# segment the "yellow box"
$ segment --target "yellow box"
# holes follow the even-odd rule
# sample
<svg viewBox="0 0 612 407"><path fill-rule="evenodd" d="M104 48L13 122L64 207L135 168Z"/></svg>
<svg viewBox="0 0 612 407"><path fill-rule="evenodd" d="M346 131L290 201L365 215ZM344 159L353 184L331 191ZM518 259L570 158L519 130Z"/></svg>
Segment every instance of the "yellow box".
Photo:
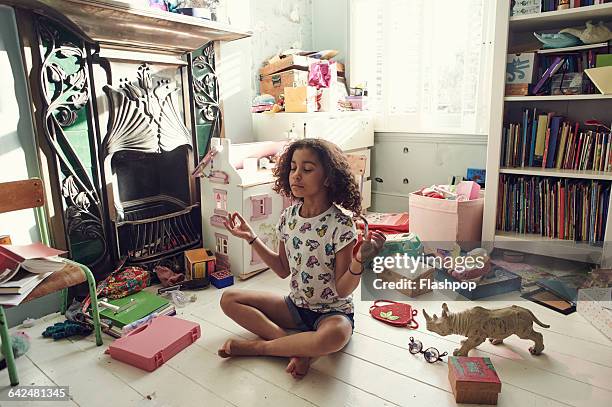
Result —
<svg viewBox="0 0 612 407"><path fill-rule="evenodd" d="M285 112L303 113L310 112L317 112L316 101L316 96L317 92L316 88L309 86L302 86L298 87L284 87L285 103Z"/></svg>
<svg viewBox="0 0 612 407"><path fill-rule="evenodd" d="M216 263L216 258L212 250L210 250L203 248L188 250L184 252L185 264L185 275L186 279L204 278L208 278L211 273L215 271Z"/></svg>

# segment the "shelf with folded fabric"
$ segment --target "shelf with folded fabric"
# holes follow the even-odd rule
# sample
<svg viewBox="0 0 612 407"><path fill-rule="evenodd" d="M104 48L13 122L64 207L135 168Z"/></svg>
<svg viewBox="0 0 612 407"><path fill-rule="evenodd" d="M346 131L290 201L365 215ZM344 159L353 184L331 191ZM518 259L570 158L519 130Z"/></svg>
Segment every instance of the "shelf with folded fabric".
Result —
<svg viewBox="0 0 612 407"><path fill-rule="evenodd" d="M532 31L554 29L569 27L583 24L589 20L598 20L609 21L612 17L612 3L588 6L531 14L510 17L509 22L510 29L514 31Z"/></svg>

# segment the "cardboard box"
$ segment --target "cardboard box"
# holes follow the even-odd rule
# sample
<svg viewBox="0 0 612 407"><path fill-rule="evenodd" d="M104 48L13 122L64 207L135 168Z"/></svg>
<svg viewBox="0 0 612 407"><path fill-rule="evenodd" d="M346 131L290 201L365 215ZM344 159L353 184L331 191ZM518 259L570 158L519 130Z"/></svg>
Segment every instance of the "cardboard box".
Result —
<svg viewBox="0 0 612 407"><path fill-rule="evenodd" d="M501 382L493 365L490 358L472 357L458 357L450 356L448 359L448 377L457 403L487 404L492 405L497 405L498 395L501 391Z"/></svg>
<svg viewBox="0 0 612 407"><path fill-rule="evenodd" d="M529 84L533 82L536 62L536 54L532 52L530 53L507 54L506 77L506 84Z"/></svg>
<svg viewBox="0 0 612 407"><path fill-rule="evenodd" d="M288 55L286 57L274 60L270 63L262 67L259 72L262 77L271 74L295 69L299 70L308 71L309 65L318 60L316 59L305 56L297 55Z"/></svg>
<svg viewBox="0 0 612 407"><path fill-rule="evenodd" d="M525 83L526 84L506 84L505 87L505 96L525 96L529 95L529 84Z"/></svg>
<svg viewBox="0 0 612 407"><path fill-rule="evenodd" d="M520 291L521 287L521 277L497 265L491 264L491 271L480 279L477 283L476 288L472 290L468 289L458 288L455 292L471 300L489 297L513 291ZM441 282L459 283L462 281L450 275L446 270L437 269L434 275L435 280Z"/></svg>
<svg viewBox="0 0 612 407"><path fill-rule="evenodd" d="M202 278L209 278L210 274L214 272L216 267L216 258L213 251L202 248L197 249L184 251L185 267L185 276L187 279Z"/></svg>
<svg viewBox="0 0 612 407"><path fill-rule="evenodd" d="M308 71L310 64L319 60L314 58L298 55L290 55L283 58L276 59L259 69L260 77L261 77L293 69L305 71ZM340 76L344 76L345 68L344 64L336 61L338 74Z"/></svg>
<svg viewBox="0 0 612 407"><path fill-rule="evenodd" d="M292 113L297 113L316 112L316 102L317 92L316 88L309 86L302 86L298 87L288 87L284 88L285 102L285 112Z"/></svg>
<svg viewBox="0 0 612 407"><path fill-rule="evenodd" d="M273 95L277 101L279 97L283 92L286 87L296 87L307 86L308 82L308 71L302 71L293 69L283 72L265 76L260 79L260 94L268 94Z"/></svg>

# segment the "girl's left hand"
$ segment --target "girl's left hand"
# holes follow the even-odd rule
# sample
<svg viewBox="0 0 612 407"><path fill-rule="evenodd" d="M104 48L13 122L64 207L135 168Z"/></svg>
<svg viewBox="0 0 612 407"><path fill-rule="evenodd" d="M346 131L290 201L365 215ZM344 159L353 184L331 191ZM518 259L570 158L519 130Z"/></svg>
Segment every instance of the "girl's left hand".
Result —
<svg viewBox="0 0 612 407"><path fill-rule="evenodd" d="M357 260L361 262L367 261L371 259L377 255L382 249L386 240L386 238L384 234L378 231L372 231L366 236L361 245L356 255Z"/></svg>

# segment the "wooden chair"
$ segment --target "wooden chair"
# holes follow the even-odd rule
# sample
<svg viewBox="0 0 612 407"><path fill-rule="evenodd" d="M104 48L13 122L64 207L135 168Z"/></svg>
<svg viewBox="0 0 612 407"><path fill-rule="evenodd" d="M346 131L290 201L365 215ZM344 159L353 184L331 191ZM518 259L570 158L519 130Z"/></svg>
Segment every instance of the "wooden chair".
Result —
<svg viewBox="0 0 612 407"><path fill-rule="evenodd" d="M22 303L27 302L57 291L62 291L61 313L65 314L67 302L67 288L84 282L88 282L90 295L92 299L91 306L96 342L98 346L102 345L95 280L93 274L86 266L64 258L65 267L49 276L26 297ZM30 180L0 183L0 213L31 208L36 208L36 214L40 222L42 242L48 245L48 236L45 227L44 217L42 209L44 205L44 194L42 180L35 178ZM10 339L4 306L0 305L0 336L2 349L8 368L11 385L15 386L19 384L18 376Z"/></svg>

